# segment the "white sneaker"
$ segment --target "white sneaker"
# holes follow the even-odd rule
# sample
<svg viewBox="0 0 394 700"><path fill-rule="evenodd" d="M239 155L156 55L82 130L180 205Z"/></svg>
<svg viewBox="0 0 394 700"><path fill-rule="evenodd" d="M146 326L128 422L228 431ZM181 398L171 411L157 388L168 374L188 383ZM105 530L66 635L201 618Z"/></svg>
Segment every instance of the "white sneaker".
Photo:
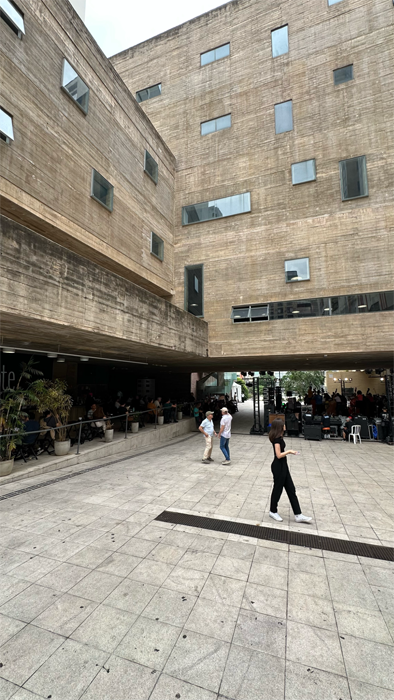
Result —
<svg viewBox="0 0 394 700"><path fill-rule="evenodd" d="M301 522L308 523L312 521L312 517L305 516L302 514L300 514L295 516L295 521L298 523L303 523Z"/></svg>
<svg viewBox="0 0 394 700"><path fill-rule="evenodd" d="M279 522L283 522L283 520L279 515L278 513L269 512L269 516L275 520Z"/></svg>

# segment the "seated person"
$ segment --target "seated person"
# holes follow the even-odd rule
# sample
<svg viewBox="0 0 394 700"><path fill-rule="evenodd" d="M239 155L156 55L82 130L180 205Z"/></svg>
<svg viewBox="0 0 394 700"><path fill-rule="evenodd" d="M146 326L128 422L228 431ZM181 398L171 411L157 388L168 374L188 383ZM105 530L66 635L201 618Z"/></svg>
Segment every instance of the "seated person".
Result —
<svg viewBox="0 0 394 700"><path fill-rule="evenodd" d="M27 434L31 431L40 431L40 426L39 422L35 418L35 413L29 413L29 415L25 414L22 416L24 433L23 442L26 445L33 445L36 441L38 437L38 433L34 432L30 434Z"/></svg>
<svg viewBox="0 0 394 700"><path fill-rule="evenodd" d="M95 427L100 428L104 431L105 431L105 421L106 417L104 414L103 407L100 405L95 407L95 409L92 416L94 418L100 419L94 423Z"/></svg>
<svg viewBox="0 0 394 700"><path fill-rule="evenodd" d="M149 420L151 423L155 423L156 406L152 398L148 399L147 409L151 409L148 414Z"/></svg>
<svg viewBox="0 0 394 700"><path fill-rule="evenodd" d="M43 420L47 427L51 428L55 428L56 426L56 420L51 411L46 409L43 413Z"/></svg>
<svg viewBox="0 0 394 700"><path fill-rule="evenodd" d="M343 440L348 441L350 433L351 433L352 426L354 425L353 420L353 416L349 415L343 427L342 432Z"/></svg>

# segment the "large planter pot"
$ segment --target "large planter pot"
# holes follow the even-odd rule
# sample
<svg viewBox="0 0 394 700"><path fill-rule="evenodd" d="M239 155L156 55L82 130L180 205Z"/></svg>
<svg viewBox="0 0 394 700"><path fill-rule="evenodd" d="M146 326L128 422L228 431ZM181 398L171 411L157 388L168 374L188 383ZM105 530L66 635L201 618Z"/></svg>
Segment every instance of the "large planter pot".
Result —
<svg viewBox="0 0 394 700"><path fill-rule="evenodd" d="M131 423L131 432L133 433L137 433L139 428L139 424L138 422L135 422Z"/></svg>
<svg viewBox="0 0 394 700"><path fill-rule="evenodd" d="M158 425L163 425L164 423L164 416L158 416Z"/></svg>
<svg viewBox="0 0 394 700"><path fill-rule="evenodd" d="M177 415L177 420L179 420L177 421L182 420L183 416L183 412L178 412Z"/></svg>
<svg viewBox="0 0 394 700"><path fill-rule="evenodd" d="M105 431L105 442L112 442L113 440L114 433L114 429L108 429L106 430Z"/></svg>
<svg viewBox="0 0 394 700"><path fill-rule="evenodd" d="M70 449L71 444L71 440L59 441L55 440L54 447L56 456L62 456L67 455Z"/></svg>
<svg viewBox="0 0 394 700"><path fill-rule="evenodd" d="M13 467L14 463L14 459L10 459L12 460L0 461L0 477L6 476L10 474L11 474Z"/></svg>

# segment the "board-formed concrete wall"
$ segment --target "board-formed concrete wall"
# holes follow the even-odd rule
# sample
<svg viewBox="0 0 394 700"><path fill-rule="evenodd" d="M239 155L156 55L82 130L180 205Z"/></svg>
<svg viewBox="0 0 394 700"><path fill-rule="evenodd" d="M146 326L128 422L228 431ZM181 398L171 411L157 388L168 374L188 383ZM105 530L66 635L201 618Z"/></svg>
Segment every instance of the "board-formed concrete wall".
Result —
<svg viewBox="0 0 394 700"><path fill-rule="evenodd" d="M383 313L322 319L296 319L250 324L232 324L231 305L291 300L392 289L394 213L394 127L392 95L394 88L393 4L384 0L343 0L329 7L326 0L235 0L111 58L113 64L132 92L161 81L162 95L140 104L177 157L175 212L176 238L175 260L176 304L183 306L185 265L204 263L205 319L209 322L210 356L268 355L322 353L348 353L389 351L392 346L392 313ZM181 206L246 192L251 191L251 213L185 227L181 226ZM366 155L369 197L341 202L339 160ZM284 260L309 256L311 280L292 284L285 283ZM275 135L274 105L292 99L294 131ZM291 163L316 158L317 181L292 186ZM271 30L287 24L289 28L289 53L272 59ZM201 137L200 122L231 113L232 128ZM200 54L230 41L231 55L201 68ZM354 80L334 87L333 70L349 64L354 66Z"/></svg>
<svg viewBox="0 0 394 700"><path fill-rule="evenodd" d="M18 0L18 5L24 13L25 35L20 40L4 21L0 21L0 52L2 83L1 107L13 115L14 141L9 144L0 141L1 176L0 183L1 206L4 213L74 251L129 279L161 296L170 297L173 289L173 219L175 158L91 36L80 18L68 2L60 0ZM89 109L87 116L61 88L63 58L67 59L90 89ZM90 197L92 167L102 174L114 187L114 201L112 214ZM159 178L157 186L144 171L145 148L159 164ZM150 253L150 238L152 230L164 240L164 261L160 261Z"/></svg>
<svg viewBox="0 0 394 700"><path fill-rule="evenodd" d="M146 362L169 362L176 366L192 356L196 361L207 354L207 324L148 291L7 218L1 217L1 245L0 308L2 337L17 346L33 347L94 356L120 357Z"/></svg>

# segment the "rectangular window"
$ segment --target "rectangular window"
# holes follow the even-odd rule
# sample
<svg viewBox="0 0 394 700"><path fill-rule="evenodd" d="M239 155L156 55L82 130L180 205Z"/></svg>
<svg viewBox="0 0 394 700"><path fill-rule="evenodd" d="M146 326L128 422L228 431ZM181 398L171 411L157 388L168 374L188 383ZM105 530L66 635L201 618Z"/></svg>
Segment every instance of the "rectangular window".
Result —
<svg viewBox="0 0 394 700"><path fill-rule="evenodd" d="M147 100L161 95L162 87L160 83L144 89L136 93L136 99L139 103Z"/></svg>
<svg viewBox="0 0 394 700"><path fill-rule="evenodd" d="M21 38L25 32L24 23L24 16L20 9L16 6L14 2L10 2L10 0L0 0L0 16L3 21Z"/></svg>
<svg viewBox="0 0 394 700"><path fill-rule="evenodd" d="M211 120L201 123L201 134L202 136L218 131L232 127L231 126L231 114L229 114L224 116Z"/></svg>
<svg viewBox="0 0 394 700"><path fill-rule="evenodd" d="M250 197L250 193L248 192L243 194L196 204L183 207L182 212L182 224L186 225L239 214L251 211Z"/></svg>
<svg viewBox="0 0 394 700"><path fill-rule="evenodd" d="M158 182L158 164L150 154L145 150L145 157L144 170L157 185Z"/></svg>
<svg viewBox="0 0 394 700"><path fill-rule="evenodd" d="M284 102L275 105L275 130L276 134L287 132L293 130L292 100Z"/></svg>
<svg viewBox="0 0 394 700"><path fill-rule="evenodd" d="M65 92L72 98L85 114L88 114L89 96L89 89L88 87L64 57L63 62L62 87Z"/></svg>
<svg viewBox="0 0 394 700"><path fill-rule="evenodd" d="M285 276L286 282L295 282L308 280L310 279L309 262L309 258L303 258L290 260L285 261Z"/></svg>
<svg viewBox="0 0 394 700"><path fill-rule="evenodd" d="M151 234L151 253L161 261L163 261L164 257L164 241L158 236L153 232Z"/></svg>
<svg viewBox="0 0 394 700"><path fill-rule="evenodd" d="M310 160L304 161L296 163L291 165L292 175L292 184L295 185L316 180L316 169L315 158Z"/></svg>
<svg viewBox="0 0 394 700"><path fill-rule="evenodd" d="M185 309L194 315L200 317L204 316L203 301L203 264L198 265L188 266L185 267Z"/></svg>
<svg viewBox="0 0 394 700"><path fill-rule="evenodd" d="M277 29L271 31L272 53L272 57L276 57L288 53L289 49L288 34L288 24Z"/></svg>
<svg viewBox="0 0 394 700"><path fill-rule="evenodd" d="M337 69L333 71L334 81L334 85L337 85L353 80L353 64L346 66Z"/></svg>
<svg viewBox="0 0 394 700"><path fill-rule="evenodd" d="M200 55L201 62L201 66L203 66L213 62L230 55L230 43L227 43L212 50L205 52Z"/></svg>
<svg viewBox="0 0 394 700"><path fill-rule="evenodd" d="M338 3L342 1L343 0L328 0L328 5L330 6Z"/></svg>
<svg viewBox="0 0 394 700"><path fill-rule="evenodd" d="M94 169L92 169L91 193L91 197L97 201L110 211L114 210L113 209L113 197L114 187L99 173Z"/></svg>
<svg viewBox="0 0 394 700"><path fill-rule="evenodd" d="M13 123L13 119L12 115L7 112L2 108L0 108L0 137L8 144L10 140L14 140Z"/></svg>
<svg viewBox="0 0 394 700"><path fill-rule="evenodd" d="M342 201L368 196L367 170L366 167L366 155L345 160L339 162Z"/></svg>
<svg viewBox="0 0 394 700"><path fill-rule="evenodd" d="M231 317L234 323L256 322L261 321L265 321L269 320L269 305L250 305L252 306L237 307L233 307Z"/></svg>

